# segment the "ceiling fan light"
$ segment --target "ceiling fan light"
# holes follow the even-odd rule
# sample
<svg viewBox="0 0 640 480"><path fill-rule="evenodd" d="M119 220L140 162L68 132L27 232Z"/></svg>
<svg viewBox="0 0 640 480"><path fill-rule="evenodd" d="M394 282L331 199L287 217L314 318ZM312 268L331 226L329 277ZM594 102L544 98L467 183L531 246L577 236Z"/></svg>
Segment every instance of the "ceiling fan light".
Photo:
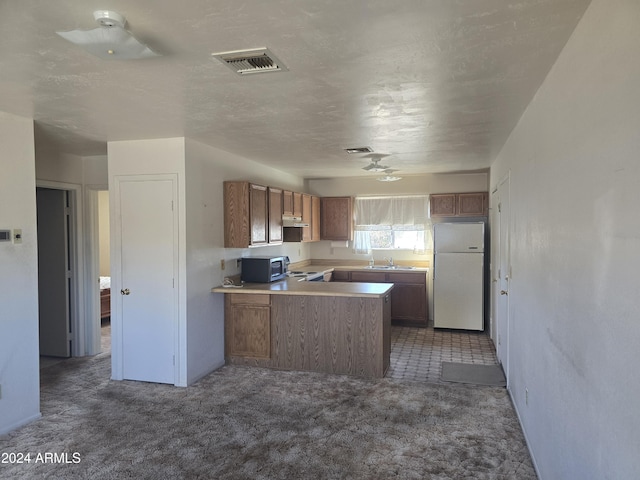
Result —
<svg viewBox="0 0 640 480"><path fill-rule="evenodd" d="M390 182L397 181L402 179L402 177L395 176L391 175L384 175L386 176L382 176L375 179L378 181L383 182Z"/></svg>
<svg viewBox="0 0 640 480"><path fill-rule="evenodd" d="M61 37L83 48L90 53L103 59L116 60L124 60L148 58L159 55L140 42L128 31L124 27L126 21L123 16L115 12L101 10L94 12L94 17L100 27L90 30L75 30L64 32L56 32Z"/></svg>
<svg viewBox="0 0 640 480"><path fill-rule="evenodd" d="M95 21L97 22L99 26L107 28L117 27L124 28L126 21L125 17L118 13L113 11L102 10L98 10L93 13Z"/></svg>

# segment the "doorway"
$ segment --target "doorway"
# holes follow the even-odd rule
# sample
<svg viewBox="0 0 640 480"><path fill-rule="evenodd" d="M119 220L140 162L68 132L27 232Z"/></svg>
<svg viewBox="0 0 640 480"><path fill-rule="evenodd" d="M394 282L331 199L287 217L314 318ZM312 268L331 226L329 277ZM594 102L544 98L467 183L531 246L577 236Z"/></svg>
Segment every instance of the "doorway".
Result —
<svg viewBox="0 0 640 480"><path fill-rule="evenodd" d="M114 266L112 288L119 293L112 298L112 307L115 312L112 324L112 373L114 380L126 379L175 384L177 376L176 358L178 333L178 241L178 217L174 207L177 203L177 179L175 175L132 175L116 177L112 193L114 206L112 260Z"/></svg>
<svg viewBox="0 0 640 480"><path fill-rule="evenodd" d="M492 193L492 203L494 207L492 211L492 270L491 274L492 280L492 317L491 332L496 348L497 357L503 368L507 382L507 388L509 384L509 360L510 356L509 347L510 322L509 299L509 291L511 278L510 247L510 174L507 174Z"/></svg>
<svg viewBox="0 0 640 480"><path fill-rule="evenodd" d="M37 187L36 192L37 219L38 269L39 331L39 348L41 357L58 357L67 358L71 356L72 346L72 333L71 316L73 309L73 294L74 290L72 270L73 260L71 253L71 243L73 236L70 214L70 192L66 190Z"/></svg>
<svg viewBox="0 0 640 480"><path fill-rule="evenodd" d="M111 348L110 340L111 336L110 332L111 312L111 279L110 256L110 228L109 205L109 194L108 190L101 190L97 192L98 238L99 279L100 325L100 347L101 353L110 352Z"/></svg>

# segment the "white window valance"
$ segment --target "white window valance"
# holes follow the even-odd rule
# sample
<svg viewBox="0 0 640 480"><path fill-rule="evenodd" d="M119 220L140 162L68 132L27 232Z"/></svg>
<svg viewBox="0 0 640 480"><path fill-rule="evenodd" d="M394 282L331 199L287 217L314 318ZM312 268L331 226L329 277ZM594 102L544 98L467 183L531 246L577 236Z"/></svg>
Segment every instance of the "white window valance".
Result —
<svg viewBox="0 0 640 480"><path fill-rule="evenodd" d="M368 197L356 197L355 202L355 213L356 225L424 225L428 223L428 195L420 195L418 196L390 196Z"/></svg>
<svg viewBox="0 0 640 480"><path fill-rule="evenodd" d="M428 203L429 197L425 195L415 195L411 196L392 196L356 197L354 206L355 232L353 245L354 253L369 254L375 248L387 249L409 249L417 253L423 253L431 246L431 224L428 214Z"/></svg>

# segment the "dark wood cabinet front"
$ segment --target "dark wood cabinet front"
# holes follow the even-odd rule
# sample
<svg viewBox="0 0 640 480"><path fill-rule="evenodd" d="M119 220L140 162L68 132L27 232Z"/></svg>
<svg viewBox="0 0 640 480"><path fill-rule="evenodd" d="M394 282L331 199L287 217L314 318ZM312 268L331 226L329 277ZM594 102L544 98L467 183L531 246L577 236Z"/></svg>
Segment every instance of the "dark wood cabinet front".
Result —
<svg viewBox="0 0 640 480"><path fill-rule="evenodd" d="M375 283L393 283L394 287L391 293L391 319L394 324L410 326L426 327L428 323L428 310L426 274L421 272L397 272L369 271L361 270L333 270L332 281Z"/></svg>
<svg viewBox="0 0 640 480"><path fill-rule="evenodd" d="M353 232L352 197L321 197L321 240L347 241L352 240Z"/></svg>

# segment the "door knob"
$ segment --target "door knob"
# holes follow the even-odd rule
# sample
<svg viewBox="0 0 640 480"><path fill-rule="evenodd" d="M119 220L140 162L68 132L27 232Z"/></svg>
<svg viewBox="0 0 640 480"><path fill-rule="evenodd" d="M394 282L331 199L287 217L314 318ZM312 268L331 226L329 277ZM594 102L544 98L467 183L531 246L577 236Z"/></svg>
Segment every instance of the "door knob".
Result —
<svg viewBox="0 0 640 480"><path fill-rule="evenodd" d="M130 290L128 288L126 289L121 289L121 294L124 295L128 295L130 294Z"/></svg>
<svg viewBox="0 0 640 480"><path fill-rule="evenodd" d="M501 290L500 293L502 295L508 295L508 291L504 290Z"/></svg>

